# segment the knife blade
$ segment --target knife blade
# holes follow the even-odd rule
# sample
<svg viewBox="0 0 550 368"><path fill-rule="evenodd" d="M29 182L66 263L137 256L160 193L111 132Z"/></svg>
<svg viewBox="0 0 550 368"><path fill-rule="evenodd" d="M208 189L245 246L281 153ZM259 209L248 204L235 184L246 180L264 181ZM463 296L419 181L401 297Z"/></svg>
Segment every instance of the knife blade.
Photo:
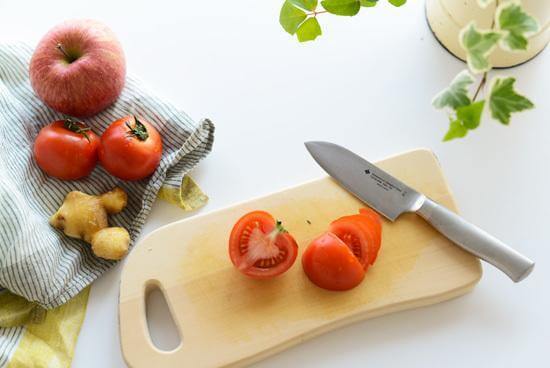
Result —
<svg viewBox="0 0 550 368"><path fill-rule="evenodd" d="M315 160L329 175L335 179L346 189L393 222L401 213L412 211L419 207L424 196L400 181L354 153L336 144L325 142L305 142L307 149Z"/></svg>
<svg viewBox="0 0 550 368"><path fill-rule="evenodd" d="M415 190L363 158L341 146L328 142L312 141L305 143L306 148L318 164L343 187L388 219L394 221L402 214L408 212L416 213L423 218L437 230L460 247L493 265L508 275L513 281L518 282L522 280L530 274L534 267L535 263L493 236L465 220L460 216Z"/></svg>

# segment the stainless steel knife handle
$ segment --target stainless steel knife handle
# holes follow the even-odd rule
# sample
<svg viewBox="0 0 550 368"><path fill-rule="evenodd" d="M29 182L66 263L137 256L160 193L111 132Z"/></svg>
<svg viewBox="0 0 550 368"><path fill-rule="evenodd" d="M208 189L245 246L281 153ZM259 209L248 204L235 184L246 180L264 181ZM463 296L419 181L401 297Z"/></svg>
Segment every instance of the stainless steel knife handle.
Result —
<svg viewBox="0 0 550 368"><path fill-rule="evenodd" d="M416 212L441 233L449 239L464 249L498 268L506 274L515 282L519 282L529 275L533 269L535 264L534 262L508 246L491 235L465 220L450 210L427 198Z"/></svg>

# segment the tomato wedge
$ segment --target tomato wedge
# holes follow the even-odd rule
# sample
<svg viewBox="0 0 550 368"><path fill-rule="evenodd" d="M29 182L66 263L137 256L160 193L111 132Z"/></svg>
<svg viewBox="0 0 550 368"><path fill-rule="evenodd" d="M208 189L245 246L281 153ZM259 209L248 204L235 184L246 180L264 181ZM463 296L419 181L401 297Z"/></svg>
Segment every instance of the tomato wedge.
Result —
<svg viewBox="0 0 550 368"><path fill-rule="evenodd" d="M366 271L370 263L372 249L372 245L374 242L372 231L367 227L355 216L346 216L338 219L332 222L328 230L335 235L347 245Z"/></svg>
<svg viewBox="0 0 550 368"><path fill-rule="evenodd" d="M363 208L355 215L344 216L332 222L328 230L336 235L347 244L366 270L368 266L373 264L376 259L381 243L381 221L379 215L371 209Z"/></svg>
<svg viewBox="0 0 550 368"><path fill-rule="evenodd" d="M232 229L229 241L229 254L232 262L241 273L256 279L267 279L281 274L288 270L296 260L298 249L296 241L282 226L281 222L275 220L267 211L253 211L240 218Z"/></svg>
<svg viewBox="0 0 550 368"><path fill-rule="evenodd" d="M381 243L382 224L379 215L371 209L364 208L360 210L358 214L341 217L331 223L328 232L313 240L306 249L302 257L302 264L304 271L310 280L319 287L330 290L341 291L350 289L361 283L369 266L375 262Z"/></svg>
<svg viewBox="0 0 550 368"><path fill-rule="evenodd" d="M351 289L360 284L366 274L363 266L347 244L343 242L340 238L330 232L327 232L312 241L305 251L302 257L302 265L305 272L309 279L316 285L327 290L338 291L343 291Z"/></svg>
<svg viewBox="0 0 550 368"><path fill-rule="evenodd" d="M373 210L369 208L361 208L359 211L360 215L364 217L366 222L373 232L374 241L372 249L370 253L369 264L372 265L375 261L377 257L381 244L382 222L379 214Z"/></svg>

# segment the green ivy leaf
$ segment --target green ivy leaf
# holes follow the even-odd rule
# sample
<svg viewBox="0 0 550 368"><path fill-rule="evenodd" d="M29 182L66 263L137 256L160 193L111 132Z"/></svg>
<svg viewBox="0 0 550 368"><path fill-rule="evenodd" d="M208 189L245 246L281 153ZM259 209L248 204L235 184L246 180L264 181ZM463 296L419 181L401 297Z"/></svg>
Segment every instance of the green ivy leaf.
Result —
<svg viewBox="0 0 550 368"><path fill-rule="evenodd" d="M311 17L301 24L297 30L296 34L299 41L302 42L311 41L315 39L322 34L320 26L316 17Z"/></svg>
<svg viewBox="0 0 550 368"><path fill-rule="evenodd" d="M463 70L454 78L449 86L434 97L432 101L432 105L437 108L449 107L455 110L459 107L469 105L471 102L468 93L468 86L474 82L474 79L467 70Z"/></svg>
<svg viewBox="0 0 550 368"><path fill-rule="evenodd" d="M406 0L388 0L389 3L396 7L399 7L405 4L406 2Z"/></svg>
<svg viewBox="0 0 550 368"><path fill-rule="evenodd" d="M377 5L378 0L360 0L360 5L364 7L373 7Z"/></svg>
<svg viewBox="0 0 550 368"><path fill-rule="evenodd" d="M537 20L525 12L520 5L514 2L509 2L501 5L497 11L496 17L498 28L505 31L505 35L501 42L502 47L509 50L526 50L528 42L526 37L531 34L538 31L539 27Z"/></svg>
<svg viewBox="0 0 550 368"><path fill-rule="evenodd" d="M300 25L306 18L306 14L303 10L298 8L292 4L289 0L286 0L281 9L279 21L281 25L285 31L292 35L296 33L297 30Z"/></svg>
<svg viewBox="0 0 550 368"><path fill-rule="evenodd" d="M499 33L491 31L478 31L472 22L467 27L462 30L460 36L460 40L461 46L467 51L467 62L470 69L475 73L479 73L487 71L491 69L491 66L487 58L489 54L496 45L501 36Z"/></svg>
<svg viewBox="0 0 550 368"><path fill-rule="evenodd" d="M318 4L318 0L287 0L291 3L297 7L301 8L306 10L313 11L315 10Z"/></svg>
<svg viewBox="0 0 550 368"><path fill-rule="evenodd" d="M324 0L320 3L326 11L330 13L337 15L346 16L352 16L356 15L359 11L361 6L360 0Z"/></svg>
<svg viewBox="0 0 550 368"><path fill-rule="evenodd" d="M469 105L459 107L456 111L456 115L457 119L461 121L462 125L468 129L474 129L478 127L480 123L485 101L481 100L482 101L474 102Z"/></svg>
<svg viewBox="0 0 550 368"><path fill-rule="evenodd" d="M496 119L505 125L509 125L511 113L533 108L534 104L527 98L517 93L514 89L515 78L511 77L497 78L496 77L493 82L489 98L489 104L492 117Z"/></svg>
<svg viewBox="0 0 550 368"><path fill-rule="evenodd" d="M453 139L465 137L468 132L468 129L458 120L454 120L450 119L450 123L449 128L443 139L443 141L448 141Z"/></svg>

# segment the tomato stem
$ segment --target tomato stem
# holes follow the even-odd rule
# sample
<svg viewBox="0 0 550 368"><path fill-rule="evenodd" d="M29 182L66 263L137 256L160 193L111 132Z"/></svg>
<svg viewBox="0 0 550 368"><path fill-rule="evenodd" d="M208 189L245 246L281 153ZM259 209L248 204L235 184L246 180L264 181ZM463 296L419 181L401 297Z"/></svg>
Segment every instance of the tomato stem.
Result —
<svg viewBox="0 0 550 368"><path fill-rule="evenodd" d="M86 126L83 123L79 124L71 119L70 118L66 118L65 120L64 118L64 127L69 130L78 134L80 134L84 136L88 141L89 142L91 142L87 132L91 130L91 128Z"/></svg>
<svg viewBox="0 0 550 368"><path fill-rule="evenodd" d="M271 242L274 242L277 236L282 233L286 233L288 232L283 226L281 221L278 220L277 219L275 228L268 234L268 237Z"/></svg>
<svg viewBox="0 0 550 368"><path fill-rule="evenodd" d="M146 126L138 120L137 116L133 116L135 122L134 127L131 127L130 123L128 121L124 124L131 130L127 133L129 137L135 137L142 141L145 141L149 137Z"/></svg>
<svg viewBox="0 0 550 368"><path fill-rule="evenodd" d="M278 231L278 232L282 233L286 233L288 232L283 226L281 221L279 220L277 220L276 223L276 228Z"/></svg>

